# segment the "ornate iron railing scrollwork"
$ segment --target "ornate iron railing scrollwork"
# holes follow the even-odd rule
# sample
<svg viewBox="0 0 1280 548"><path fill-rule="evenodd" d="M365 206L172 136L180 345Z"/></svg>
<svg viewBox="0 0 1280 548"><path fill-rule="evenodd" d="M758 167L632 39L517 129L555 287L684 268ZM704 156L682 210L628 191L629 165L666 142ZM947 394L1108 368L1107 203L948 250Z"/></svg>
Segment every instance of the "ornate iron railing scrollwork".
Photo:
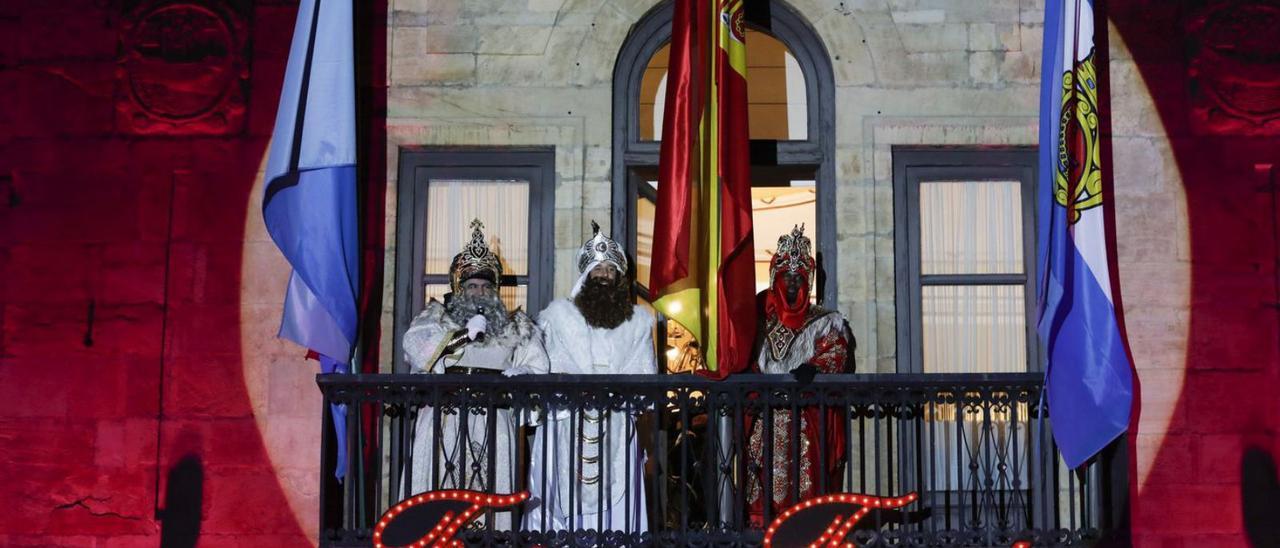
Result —
<svg viewBox="0 0 1280 548"><path fill-rule="evenodd" d="M614 484L644 488L646 528L596 530L604 514L582 509L587 516L574 530L529 530L517 510L503 528L491 513L458 534L469 545L520 546L761 546L764 532L749 519L750 483L758 480L768 501L776 478L787 478L781 487L794 497L806 488L818 494L845 492L882 496L919 493L909 512L869 514L849 537L859 545L954 546L1008 546L1015 540L1030 540L1036 545L1082 545L1099 537L1100 500L1097 470L1069 471L1063 468L1053 443L1046 409L1041 404L1042 377L1038 374L896 375L821 375L803 386L789 376L737 375L721 382L690 375L621 376L379 375L318 375L317 382L327 403L346 404L361 459L352 458L342 493L321 492L321 500L366 501L358 510L343 512L342 522L321 523L322 545L368 547L378 515L409 494L406 476L428 462L413 456L415 421L428 414L435 421L484 424L486 444L497 437L496 416L508 414L520 423L514 490L546 486L548 479L527 476L533 454L555 450L531 443L533 428L546 428L550 414L567 414L593 452L617 439L634 440L644 455L599 451L583 456L577 447L571 452L589 471L589 487L607 495ZM468 453L481 461L438 462L434 482L447 489L464 473L485 478L504 472L487 446ZM788 446L762 442L761 454L752 453L748 420L760 423L765 441L786 430ZM586 498L603 512L613 495ZM765 503L763 513L767 524L780 510ZM794 420L816 408L812 426ZM436 440L449 429L437 424ZM561 479L574 476L567 467ZM630 477L637 468L644 478Z"/></svg>

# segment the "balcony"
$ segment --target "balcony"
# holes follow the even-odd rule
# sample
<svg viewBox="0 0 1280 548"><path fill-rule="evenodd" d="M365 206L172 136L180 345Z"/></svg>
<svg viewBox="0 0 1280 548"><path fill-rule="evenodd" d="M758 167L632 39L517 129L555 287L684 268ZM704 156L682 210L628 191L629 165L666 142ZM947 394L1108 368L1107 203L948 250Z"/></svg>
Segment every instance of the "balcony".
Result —
<svg viewBox="0 0 1280 548"><path fill-rule="evenodd" d="M321 375L316 378L327 403L346 404L349 460L345 483L321 482L321 543L328 546L372 546L373 528L385 510L413 493L404 480L424 460L411 458L417 417L429 408L436 423L434 440L440 440L439 416L483 422L484 431L495 432L495 410L507 409L513 417L568 416L572 424L614 416L630 417L625 430L645 453L644 466L625 466L628 476L605 481L644 487L646 531L601 531L596 522L576 523L570 531L521 526L522 508L502 520L493 512L475 519L458 537L469 545L540 546L760 546L779 509L763 503L763 521L750 519L750 485L789 488L786 500L797 500L802 482L775 482L774 473L802 478L800 453L816 442L818 462L805 463L834 473L817 475L812 493L855 493L892 498L915 493L919 498L899 511L873 511L847 537L860 546L1008 546L1020 540L1043 546L1090 544L1105 536L1119 518L1108 495L1128 488L1123 475L1113 478L1114 458L1073 472L1064 468L1052 439L1040 374L990 374L982 375L823 375L806 385L786 376L740 374L720 383L688 375L621 376L375 375ZM430 484L438 488L459 488L450 478L467 468L487 479L499 470L490 446L486 462L433 463ZM535 425L524 424L517 438L514 492L548 479L528 476L529 454L549 449L534 442ZM750 458L748 421L762 425L764 438L773 440L778 428L793 430L783 446L763 443L763 457ZM799 421L789 420L807 408L818 422L816 439L798 435ZM839 463L824 462L827 455L843 454ZM844 451L827 451L830 444L843 442Z"/></svg>

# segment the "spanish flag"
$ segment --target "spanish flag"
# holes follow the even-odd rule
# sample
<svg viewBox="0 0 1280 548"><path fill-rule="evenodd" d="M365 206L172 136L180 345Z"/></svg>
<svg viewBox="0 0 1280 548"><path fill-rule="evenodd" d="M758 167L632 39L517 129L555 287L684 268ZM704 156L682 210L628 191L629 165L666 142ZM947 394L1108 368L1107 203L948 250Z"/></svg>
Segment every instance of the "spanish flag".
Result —
<svg viewBox="0 0 1280 548"><path fill-rule="evenodd" d="M747 114L746 59L743 0L676 0L661 142L652 270L650 287L658 309L690 331L698 341L710 376L720 378L747 368L756 331L754 261Z"/></svg>

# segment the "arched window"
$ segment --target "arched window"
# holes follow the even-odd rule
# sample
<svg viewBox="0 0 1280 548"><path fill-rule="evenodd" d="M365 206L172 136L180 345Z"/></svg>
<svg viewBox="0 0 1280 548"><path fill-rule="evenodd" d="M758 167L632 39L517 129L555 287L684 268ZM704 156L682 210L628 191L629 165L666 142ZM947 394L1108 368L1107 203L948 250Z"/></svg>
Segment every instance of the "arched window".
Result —
<svg viewBox="0 0 1280 548"><path fill-rule="evenodd" d="M819 265L817 299L821 302L836 303L836 282L826 280L836 267L834 132L834 82L829 58L817 34L795 10L778 0L751 4L746 11L748 107L758 290L767 282L768 262L780 235L790 230L794 223L805 222L815 246ZM652 9L634 25L615 63L613 97L613 225L625 237L636 258L636 274L642 297L647 299L662 118L673 5L666 1ZM678 361L688 353L673 351L666 356ZM670 362L667 370L678 371L685 368ZM669 336L680 338L679 330L672 329ZM678 341L668 340L669 346L680 348Z"/></svg>

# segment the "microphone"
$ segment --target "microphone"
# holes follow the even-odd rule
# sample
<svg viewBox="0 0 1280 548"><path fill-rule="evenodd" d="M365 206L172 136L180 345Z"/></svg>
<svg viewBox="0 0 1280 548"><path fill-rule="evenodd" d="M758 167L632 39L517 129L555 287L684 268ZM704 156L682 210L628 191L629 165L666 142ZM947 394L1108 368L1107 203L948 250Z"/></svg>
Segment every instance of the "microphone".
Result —
<svg viewBox="0 0 1280 548"><path fill-rule="evenodd" d="M477 343L484 343L486 339L486 331L480 331L473 340ZM485 308L481 305L476 305L476 314L487 317L485 314Z"/></svg>

